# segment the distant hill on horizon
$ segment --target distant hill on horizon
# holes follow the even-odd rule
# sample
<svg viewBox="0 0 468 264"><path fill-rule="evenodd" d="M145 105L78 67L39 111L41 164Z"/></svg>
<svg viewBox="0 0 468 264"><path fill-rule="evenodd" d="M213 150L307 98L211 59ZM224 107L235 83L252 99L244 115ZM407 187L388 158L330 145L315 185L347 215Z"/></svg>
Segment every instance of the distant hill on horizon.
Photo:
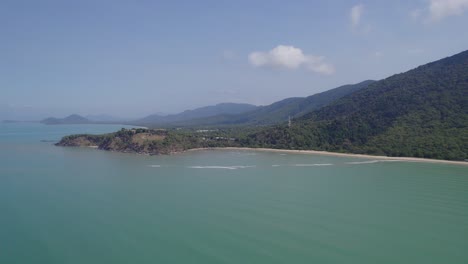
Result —
<svg viewBox="0 0 468 264"><path fill-rule="evenodd" d="M86 118L76 114L72 114L64 118L60 118L50 117L42 120L39 122L45 124L49 125L68 124L86 124L93 123L93 122Z"/></svg>
<svg viewBox="0 0 468 264"><path fill-rule="evenodd" d="M258 106L253 105L249 104L239 103L222 103L211 106L207 106L198 108L191 110L187 110L177 114L173 114L164 116L156 114L147 116L147 117L129 122L129 123L133 124L142 125L148 125L152 126L157 125L173 123L182 122L195 119L209 117L224 114L237 114L246 112L257 108Z"/></svg>

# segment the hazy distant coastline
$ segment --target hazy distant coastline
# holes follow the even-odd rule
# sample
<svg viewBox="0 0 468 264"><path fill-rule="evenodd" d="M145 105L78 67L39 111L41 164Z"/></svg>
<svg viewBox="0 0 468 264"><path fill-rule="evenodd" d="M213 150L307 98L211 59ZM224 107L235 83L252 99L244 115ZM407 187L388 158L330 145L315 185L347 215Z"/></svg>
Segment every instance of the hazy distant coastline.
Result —
<svg viewBox="0 0 468 264"><path fill-rule="evenodd" d="M154 155L179 153L190 149L234 147L297 150L317 150L316 154L333 153L352 153L365 154L370 156L407 157L406 161L445 160L460 162L468 161L468 134L466 89L468 85L468 50L455 55L423 65L412 70L377 81L366 81L353 85L339 87L326 92L301 99L293 98L280 101L269 106L257 108L250 105L227 104L190 111L177 118L181 122L179 126L169 127L159 126L155 129L125 129L105 135L72 135L63 138L57 145L62 146L96 146L104 150ZM43 123L54 124L89 123L87 119L77 115L72 115L63 119L49 118ZM219 111L227 113L221 116L209 117L210 121L200 121L199 117L209 115ZM196 121L185 120L188 115ZM238 116L231 112L243 112ZM272 117L276 121L272 123L268 122Z"/></svg>

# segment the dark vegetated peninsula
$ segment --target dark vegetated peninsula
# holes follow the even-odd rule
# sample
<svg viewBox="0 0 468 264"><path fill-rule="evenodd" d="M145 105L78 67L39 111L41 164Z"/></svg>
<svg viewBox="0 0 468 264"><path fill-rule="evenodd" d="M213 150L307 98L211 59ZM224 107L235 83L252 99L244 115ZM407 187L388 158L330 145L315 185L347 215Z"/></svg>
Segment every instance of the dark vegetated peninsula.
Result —
<svg viewBox="0 0 468 264"><path fill-rule="evenodd" d="M170 154L181 152L191 149L198 148L207 148L224 147L241 146L238 139L228 137L226 131L190 131L155 129L135 128L137 129L122 129L118 132L101 135L73 135L64 137L55 145L62 146L70 146L74 147L78 146L95 147L104 150L131 153L147 154L151 155Z"/></svg>

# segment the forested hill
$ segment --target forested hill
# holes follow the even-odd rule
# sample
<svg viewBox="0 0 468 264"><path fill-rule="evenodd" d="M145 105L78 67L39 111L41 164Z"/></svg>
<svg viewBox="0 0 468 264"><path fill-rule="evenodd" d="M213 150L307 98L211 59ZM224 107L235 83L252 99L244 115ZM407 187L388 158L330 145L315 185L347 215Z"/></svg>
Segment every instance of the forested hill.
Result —
<svg viewBox="0 0 468 264"><path fill-rule="evenodd" d="M246 118L245 124L272 124L287 121L289 116L293 117L299 117L325 106L340 98L357 91L366 87L375 81L371 80L367 80L356 84L344 85L324 92L315 94L304 98L292 98L293 100L286 99L264 107L260 107L252 111L243 114Z"/></svg>
<svg viewBox="0 0 468 264"><path fill-rule="evenodd" d="M468 159L468 50L458 54L376 82L361 90L346 96L329 105L293 121L292 127L280 126L254 134L247 138L248 143L256 146L280 148L309 149L397 156L409 156L442 159L459 160Z"/></svg>

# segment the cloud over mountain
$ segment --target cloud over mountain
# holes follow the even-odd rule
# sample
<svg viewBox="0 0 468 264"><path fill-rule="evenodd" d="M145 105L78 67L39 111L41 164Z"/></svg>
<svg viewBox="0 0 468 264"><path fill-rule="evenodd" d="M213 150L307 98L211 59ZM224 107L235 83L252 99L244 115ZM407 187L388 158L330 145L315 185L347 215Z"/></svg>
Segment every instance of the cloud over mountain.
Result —
<svg viewBox="0 0 468 264"><path fill-rule="evenodd" d="M334 66L332 64L325 62L325 58L322 56L318 56L305 54L302 50L293 46L280 45L268 51L258 51L250 53L248 57L250 64L256 67L267 67L289 69L294 70L302 67L319 74L329 75L335 72Z"/></svg>

